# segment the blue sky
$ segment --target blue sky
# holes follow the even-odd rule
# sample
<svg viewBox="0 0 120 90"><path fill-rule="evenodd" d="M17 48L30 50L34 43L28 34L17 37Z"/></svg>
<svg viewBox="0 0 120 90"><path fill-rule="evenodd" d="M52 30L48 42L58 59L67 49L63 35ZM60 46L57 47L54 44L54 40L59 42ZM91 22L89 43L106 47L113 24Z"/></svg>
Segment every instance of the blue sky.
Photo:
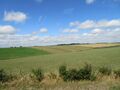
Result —
<svg viewBox="0 0 120 90"><path fill-rule="evenodd" d="M120 41L120 0L0 0L0 45L1 47L6 46L15 46L24 45L28 46L35 45L45 45L63 43L70 43L75 42L79 43L91 42L89 43L98 42L116 42Z"/></svg>

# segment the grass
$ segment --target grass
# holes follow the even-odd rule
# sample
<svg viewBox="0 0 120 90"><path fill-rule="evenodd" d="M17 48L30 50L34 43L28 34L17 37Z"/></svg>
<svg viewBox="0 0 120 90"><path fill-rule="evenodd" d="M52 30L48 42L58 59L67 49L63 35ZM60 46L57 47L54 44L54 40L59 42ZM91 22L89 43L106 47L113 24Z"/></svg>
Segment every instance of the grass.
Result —
<svg viewBox="0 0 120 90"><path fill-rule="evenodd" d="M38 68L41 67L45 72L49 71L50 72L56 72L56 71L59 67L61 65L66 64L68 67L75 68L73 67L78 68L80 66L81 66L86 62L91 64L95 67L98 66L96 67L103 66L108 66L114 69L118 69L120 66L120 47L110 47L112 48L107 48L95 49L85 50L78 52L73 52L61 53L53 54L43 55L31 56L22 58L18 58L14 59L0 61L0 68L3 68L9 71L18 72L20 69L23 72L27 73L28 72L32 69L34 68Z"/></svg>
<svg viewBox="0 0 120 90"><path fill-rule="evenodd" d="M0 48L0 60L3 60L12 59L25 57L39 55L44 55L49 53L47 52L42 50L38 50L33 48L29 48L23 47L25 48Z"/></svg>
<svg viewBox="0 0 120 90"><path fill-rule="evenodd" d="M86 63L91 64L94 68L99 67L105 66L106 67L110 67L114 70L120 69L120 48L117 44L116 47L113 47L113 43L112 45L104 45L97 44L95 45L91 45L87 46L82 45L64 46L51 46L43 47L23 48L10 48L0 49L0 69L2 69L2 68L8 71L9 72L16 73L18 74L19 72L23 74L26 73L28 73L24 75L28 75L29 71L30 73L32 69L36 68L40 68L44 71L45 75L47 71L48 72L56 73L61 65L67 65L67 66L69 69L83 67L84 63ZM119 90L120 88L120 81L109 79L109 77L101 80L95 81L89 81L71 82L67 82L67 83L60 80L59 82L55 79L50 79L50 80L47 78L40 83L30 79L29 76L26 76L22 75L25 76L4 85L1 85L1 82L0 85L0 90L30 90L28 89L37 90L82 90ZM110 48L105 48L105 47L109 47Z"/></svg>
<svg viewBox="0 0 120 90"><path fill-rule="evenodd" d="M114 86L109 89L111 90L120 90L120 85L118 86Z"/></svg>
<svg viewBox="0 0 120 90"><path fill-rule="evenodd" d="M45 51L49 52L53 54L59 54L64 53L75 52L79 52L87 50L94 49L91 47L87 47L74 45L66 45L68 46L64 45L66 46L47 46L43 47L45 46L37 47L32 47L37 49L39 49L37 50L41 49Z"/></svg>
<svg viewBox="0 0 120 90"><path fill-rule="evenodd" d="M109 47L120 46L120 44L118 43L99 43L97 44L90 44L86 45L88 44L84 45L80 45L80 46L89 47L96 48Z"/></svg>
<svg viewBox="0 0 120 90"><path fill-rule="evenodd" d="M106 79L102 81L93 81L95 82L88 81L72 82L66 82L60 81L56 81L56 79L47 79L40 83L41 82L37 82L32 80L26 76L26 77L18 79L18 80L10 82L12 83L8 83L2 84L0 82L0 90L118 90L120 89L119 87L120 83L119 81L115 81L113 80L107 81Z"/></svg>

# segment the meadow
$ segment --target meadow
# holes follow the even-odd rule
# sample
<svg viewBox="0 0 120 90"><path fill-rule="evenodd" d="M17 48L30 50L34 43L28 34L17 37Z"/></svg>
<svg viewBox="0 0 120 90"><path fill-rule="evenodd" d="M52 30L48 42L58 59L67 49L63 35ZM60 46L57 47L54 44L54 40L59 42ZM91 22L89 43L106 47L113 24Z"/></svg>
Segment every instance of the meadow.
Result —
<svg viewBox="0 0 120 90"><path fill-rule="evenodd" d="M0 48L0 60L4 60L18 58L25 57L39 55L43 55L48 54L48 52L41 50L39 50L31 48L25 47L27 48L23 47L15 48L17 47L13 48Z"/></svg>
<svg viewBox="0 0 120 90"><path fill-rule="evenodd" d="M77 45L59 46L42 46L38 47L20 48L8 48L0 49L0 69L4 69L8 71L8 72L17 73L22 73L26 74L30 73L32 69L39 68L43 68L41 69L45 72L43 73L48 73L52 72L54 73L58 73L59 66L64 65L68 66L68 68L78 68L82 67L85 63L91 64L95 70L96 69L99 67L104 66L106 66L112 68L113 70L120 69L120 48L119 44L98 44L94 44L92 45ZM41 90L71 90L69 89L74 90L76 89L74 88L80 88L75 90L109 90L109 86L113 85L120 85L120 84L119 80L115 81L110 79L105 80L107 81L88 82L90 81L76 82L66 83L64 82L57 84L52 85L52 87L50 83L47 86L42 86L37 84L37 87L36 85L32 85L34 86L32 90L40 90L38 89L34 89L34 88L41 87ZM30 90L30 88L31 86L28 86L29 89L24 89L27 87L22 87L24 88L18 90ZM11 90L15 90L14 86ZM81 85L84 87L79 87L79 85ZM113 90L117 90L117 89L110 89ZM52 82L48 80L47 82L48 82ZM17 88L20 88L22 85L19 87ZM27 84L27 82L24 83ZM108 87L105 86L108 85ZM118 90L119 90L120 88L118 88Z"/></svg>
<svg viewBox="0 0 120 90"><path fill-rule="evenodd" d="M26 73L27 72L28 72L33 68L41 67L44 71L51 71L55 72L57 68L61 65L65 64L69 66L70 67L79 67L85 63L89 63L96 67L98 67L102 65L108 66L114 68L112 69L116 69L120 67L120 47L116 46L117 47L105 48L98 48L86 47L88 48L81 46L76 46L72 45L74 46L55 46L41 47L23 48L14 48L4 49L0 49L0 68L3 68L9 71L11 71L15 72L20 70Z"/></svg>

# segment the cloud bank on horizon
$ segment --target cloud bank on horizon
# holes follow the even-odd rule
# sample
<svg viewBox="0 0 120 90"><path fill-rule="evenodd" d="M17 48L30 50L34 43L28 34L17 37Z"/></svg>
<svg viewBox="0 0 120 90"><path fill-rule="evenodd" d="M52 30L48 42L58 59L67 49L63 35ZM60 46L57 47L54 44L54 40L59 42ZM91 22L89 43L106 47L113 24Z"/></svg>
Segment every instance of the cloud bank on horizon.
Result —
<svg viewBox="0 0 120 90"><path fill-rule="evenodd" d="M27 1L21 0L11 0L13 1L7 0L1 0L0 3L3 5L0 5L0 47L24 46L32 46L49 45L60 44L65 43L63 44L72 43L89 43L110 42L120 42L120 11L119 13L120 7L120 1L118 0L62 0L64 1L58 0L25 0Z"/></svg>

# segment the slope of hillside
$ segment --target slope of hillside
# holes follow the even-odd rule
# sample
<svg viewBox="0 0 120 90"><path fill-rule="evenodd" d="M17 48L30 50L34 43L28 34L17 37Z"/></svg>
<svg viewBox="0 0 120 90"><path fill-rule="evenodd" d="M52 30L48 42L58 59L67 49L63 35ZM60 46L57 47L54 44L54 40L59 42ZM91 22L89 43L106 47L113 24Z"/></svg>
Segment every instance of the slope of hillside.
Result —
<svg viewBox="0 0 120 90"><path fill-rule="evenodd" d="M69 66L70 67L79 67L85 63L86 62L98 67L99 66L106 65L112 67L114 69L119 68L120 66L120 47L110 47L112 48L107 48L95 49L87 50L80 52L72 52L66 53L52 54L37 56L33 56L22 58L13 59L0 61L0 68L4 68L11 71L15 71L22 70L23 72L27 72L31 71L31 69L35 68L40 67L45 71L56 71L60 65L65 64Z"/></svg>

